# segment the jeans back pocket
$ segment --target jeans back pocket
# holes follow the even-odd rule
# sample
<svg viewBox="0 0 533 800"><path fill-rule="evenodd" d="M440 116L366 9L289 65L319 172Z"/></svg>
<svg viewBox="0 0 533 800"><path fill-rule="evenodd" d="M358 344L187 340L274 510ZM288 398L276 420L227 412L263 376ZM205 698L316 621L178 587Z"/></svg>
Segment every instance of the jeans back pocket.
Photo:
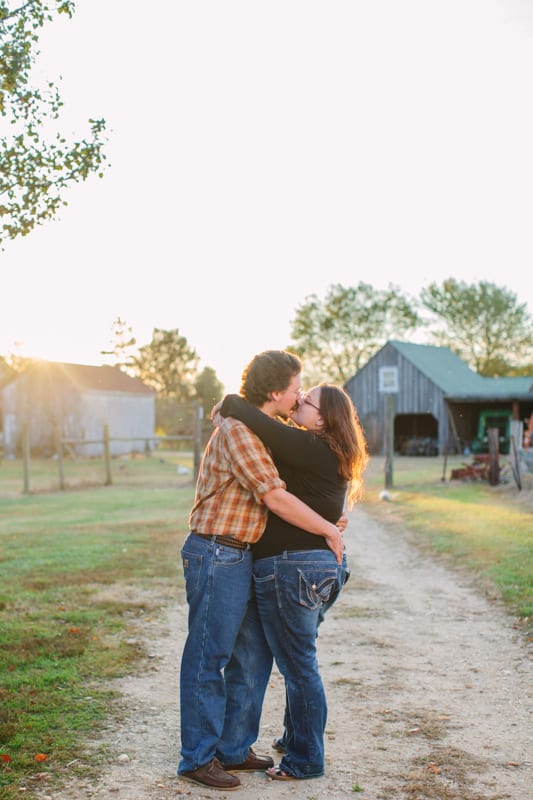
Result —
<svg viewBox="0 0 533 800"><path fill-rule="evenodd" d="M307 607L313 610L323 603L327 603L332 593L337 587L337 571L334 569L314 568L308 567L304 568L298 567L299 585L298 589L299 595L299 604Z"/></svg>

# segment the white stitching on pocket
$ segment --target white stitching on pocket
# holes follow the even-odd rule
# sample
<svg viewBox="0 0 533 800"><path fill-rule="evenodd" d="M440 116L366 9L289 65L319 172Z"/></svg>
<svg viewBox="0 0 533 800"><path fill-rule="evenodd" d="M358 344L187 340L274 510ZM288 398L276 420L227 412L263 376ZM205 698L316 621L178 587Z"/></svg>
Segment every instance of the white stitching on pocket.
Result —
<svg viewBox="0 0 533 800"><path fill-rule="evenodd" d="M327 602L337 582L337 574L335 570L330 570L304 569L298 568L299 578L299 603L311 609L317 608L322 603Z"/></svg>

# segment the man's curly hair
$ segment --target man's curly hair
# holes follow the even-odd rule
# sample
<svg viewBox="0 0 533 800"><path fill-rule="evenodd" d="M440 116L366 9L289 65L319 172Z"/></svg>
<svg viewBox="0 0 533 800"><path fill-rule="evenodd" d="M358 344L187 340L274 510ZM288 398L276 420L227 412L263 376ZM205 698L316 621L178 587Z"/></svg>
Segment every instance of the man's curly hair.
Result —
<svg viewBox="0 0 533 800"><path fill-rule="evenodd" d="M302 369L302 363L298 356L283 350L268 350L256 355L243 370L240 393L249 403L259 407L269 400L272 392L284 391L288 386L293 376L299 374Z"/></svg>

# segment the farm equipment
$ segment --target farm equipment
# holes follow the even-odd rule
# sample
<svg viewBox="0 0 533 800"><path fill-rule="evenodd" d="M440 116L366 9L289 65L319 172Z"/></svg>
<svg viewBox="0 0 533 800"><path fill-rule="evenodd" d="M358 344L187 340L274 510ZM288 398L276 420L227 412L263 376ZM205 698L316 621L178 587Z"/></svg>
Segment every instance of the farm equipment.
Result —
<svg viewBox="0 0 533 800"><path fill-rule="evenodd" d="M456 480L486 481L489 479L490 465L490 456L487 454L480 454L473 457L471 464L464 463L460 468L451 469L450 480Z"/></svg>
<svg viewBox="0 0 533 800"><path fill-rule="evenodd" d="M439 454L438 441L439 440L428 437L412 437L401 443L400 452L402 455L413 456L435 456Z"/></svg>
<svg viewBox="0 0 533 800"><path fill-rule="evenodd" d="M488 434L488 430L495 427L498 431L499 452L503 454L509 454L510 450L511 426L512 414L511 410L500 409L498 410L487 410L481 411L479 415L477 435L472 442L472 452L475 454L489 453Z"/></svg>

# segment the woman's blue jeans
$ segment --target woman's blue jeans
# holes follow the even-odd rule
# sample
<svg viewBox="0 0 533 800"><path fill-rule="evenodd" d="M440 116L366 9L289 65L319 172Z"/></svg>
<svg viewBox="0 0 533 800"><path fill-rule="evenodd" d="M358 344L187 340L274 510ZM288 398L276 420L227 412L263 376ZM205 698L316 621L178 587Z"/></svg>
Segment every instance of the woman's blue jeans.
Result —
<svg viewBox="0 0 533 800"><path fill-rule="evenodd" d="M258 611L268 643L281 673L285 679L287 704L285 715L284 745L287 750L280 763L282 770L298 778L320 777L324 771L324 736L327 714L327 703L318 665L316 647L317 629L325 612L336 599L347 577L346 557L340 566L330 550L305 551L286 551L278 556L260 559L254 562L254 581Z"/></svg>
<svg viewBox="0 0 533 800"><path fill-rule="evenodd" d="M239 764L247 758L250 746L257 740L263 701L272 666L272 656L259 621L253 593L251 552L220 545L213 540L190 534L185 541L181 552L184 571L187 601L189 605L188 634L182 655L180 675L181 729L181 757L178 773L196 769L217 757L224 763Z"/></svg>

